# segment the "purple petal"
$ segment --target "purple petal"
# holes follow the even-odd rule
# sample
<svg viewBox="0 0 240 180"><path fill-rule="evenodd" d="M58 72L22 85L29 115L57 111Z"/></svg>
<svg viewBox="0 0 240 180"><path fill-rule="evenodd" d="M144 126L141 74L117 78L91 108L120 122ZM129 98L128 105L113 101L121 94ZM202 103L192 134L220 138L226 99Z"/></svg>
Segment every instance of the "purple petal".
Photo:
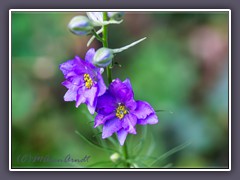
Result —
<svg viewBox="0 0 240 180"><path fill-rule="evenodd" d="M59 67L60 69L63 73L65 77L66 78L70 78L68 77L84 74L82 73L86 72L85 66L84 62L86 62L82 60L77 56L75 56L75 58L71 60L69 60L61 64L60 65Z"/></svg>
<svg viewBox="0 0 240 180"><path fill-rule="evenodd" d="M118 118L114 118L116 119L113 119L106 121L104 125L103 126L102 137L103 139L108 137L112 135L112 134L116 132L122 128L122 123Z"/></svg>
<svg viewBox="0 0 240 180"><path fill-rule="evenodd" d="M116 97L119 102L124 103L132 99L133 99L134 94L133 93L132 89L127 85L124 83L123 83L118 79L117 79L111 83L109 87L109 90L114 97Z"/></svg>
<svg viewBox="0 0 240 180"><path fill-rule="evenodd" d="M95 118L94 128L95 128L100 125L105 123L106 121L114 118L115 117L115 113L114 113L107 115L97 114Z"/></svg>
<svg viewBox="0 0 240 180"><path fill-rule="evenodd" d="M132 89L131 83L129 79L128 78L124 81L122 82L130 89Z"/></svg>
<svg viewBox="0 0 240 180"><path fill-rule="evenodd" d="M82 95L84 94L78 94L76 100L76 107L77 107L81 104L86 102L86 98Z"/></svg>
<svg viewBox="0 0 240 180"><path fill-rule="evenodd" d="M95 53L95 52L94 48L92 48L88 50L85 57L85 61L83 60L80 61L82 67L84 67L85 71L92 76L96 76L96 74L101 74L100 71L101 73L101 68L99 68L94 65L93 66L92 60ZM81 69L82 68L78 69L81 70Z"/></svg>
<svg viewBox="0 0 240 180"><path fill-rule="evenodd" d="M85 97L90 106L94 106L94 103L96 106L96 99L98 92L98 88L95 86L93 86L89 89L84 87L83 89L84 93L84 97Z"/></svg>
<svg viewBox="0 0 240 180"><path fill-rule="evenodd" d="M78 76L79 74L81 74L81 73L77 73L75 71L69 71L68 73L67 72L65 76L66 79L74 78L74 77ZM84 74L82 73L82 74Z"/></svg>
<svg viewBox="0 0 240 180"><path fill-rule="evenodd" d="M81 77L77 76L79 77L72 78L72 82L68 80L64 80L66 81L62 82L62 86L63 85L68 88L68 90L64 96L64 100L67 101L75 101L77 98L78 91L82 84Z"/></svg>
<svg viewBox="0 0 240 180"><path fill-rule="evenodd" d="M93 64L87 61L80 59L77 55L75 58L75 64L73 68L71 69L75 72L80 75L80 74L87 73L91 75L92 76L94 76L96 72L94 71L99 71Z"/></svg>
<svg viewBox="0 0 240 180"><path fill-rule="evenodd" d="M71 70L72 72L73 67L75 64L75 60L69 60L61 64L60 65L59 67L63 74L66 75L67 75L67 72L68 74Z"/></svg>
<svg viewBox="0 0 240 180"><path fill-rule="evenodd" d="M149 115L153 113L155 113L153 108L148 103L144 101L136 101L137 103L137 107L132 113L139 119L144 119Z"/></svg>
<svg viewBox="0 0 240 180"><path fill-rule="evenodd" d="M98 80L97 85L98 83L99 91L98 96L99 96L103 95L106 91L106 86L103 79L101 75L99 73L98 78Z"/></svg>
<svg viewBox="0 0 240 180"><path fill-rule="evenodd" d="M75 56L76 65L77 64L81 64L85 62L85 61L80 58L79 56Z"/></svg>
<svg viewBox="0 0 240 180"><path fill-rule="evenodd" d="M122 127L130 133L135 134L136 134L136 131L135 126L137 122L137 119L135 115L131 114L126 114L123 119Z"/></svg>
<svg viewBox="0 0 240 180"><path fill-rule="evenodd" d="M132 98L132 99L126 102L125 103L125 104L130 111L134 111L136 109L137 105L136 101ZM130 81L128 78L124 81L123 82L128 88L132 90L132 86Z"/></svg>
<svg viewBox="0 0 240 180"><path fill-rule="evenodd" d="M150 124L154 124L158 123L158 118L154 112L153 114L152 114L148 116L146 117L148 118L142 119L138 119L137 124L143 125Z"/></svg>
<svg viewBox="0 0 240 180"><path fill-rule="evenodd" d="M81 87L77 84L75 84L71 82L66 80L67 81L62 82L62 86L63 85L68 88L68 91L65 93L64 98L65 101L75 101L77 99L77 95L78 89Z"/></svg>
<svg viewBox="0 0 240 180"><path fill-rule="evenodd" d="M125 141L128 134L128 132L122 128L122 129L117 132L118 138L119 141L121 146L123 145Z"/></svg>
<svg viewBox="0 0 240 180"><path fill-rule="evenodd" d="M95 54L95 50L96 49L92 48L88 50L85 56L85 60L88 62L92 64L93 57Z"/></svg>
<svg viewBox="0 0 240 180"><path fill-rule="evenodd" d="M78 86L83 86L84 84L83 77L81 76L74 76L76 77L72 78L72 84Z"/></svg>
<svg viewBox="0 0 240 180"><path fill-rule="evenodd" d="M70 89L65 93L64 97L64 101L75 101L77 96L77 90L71 89Z"/></svg>
<svg viewBox="0 0 240 180"><path fill-rule="evenodd" d="M95 86L93 86L89 89L88 89L85 87L84 86L81 90L80 88L79 94L84 94L82 95L86 98L86 102L85 102L87 105L88 109L92 115L93 114L94 114L97 103L97 98L98 88Z"/></svg>
<svg viewBox="0 0 240 180"><path fill-rule="evenodd" d="M106 115L107 115L113 112L116 108L116 99L110 94L108 90L101 96L99 98L98 96L97 105L96 111L101 114Z"/></svg>
<svg viewBox="0 0 240 180"><path fill-rule="evenodd" d="M124 104L128 109L130 112L134 111L136 109L137 105L136 101L133 99L130 100L125 102Z"/></svg>
<svg viewBox="0 0 240 180"><path fill-rule="evenodd" d="M68 81L70 80L64 80L66 81L62 82L62 85L69 89L70 88L72 87L72 82Z"/></svg>
<svg viewBox="0 0 240 180"><path fill-rule="evenodd" d="M91 106L90 104L86 103L87 105L88 111L89 109L90 114L94 114L95 113L96 105Z"/></svg>

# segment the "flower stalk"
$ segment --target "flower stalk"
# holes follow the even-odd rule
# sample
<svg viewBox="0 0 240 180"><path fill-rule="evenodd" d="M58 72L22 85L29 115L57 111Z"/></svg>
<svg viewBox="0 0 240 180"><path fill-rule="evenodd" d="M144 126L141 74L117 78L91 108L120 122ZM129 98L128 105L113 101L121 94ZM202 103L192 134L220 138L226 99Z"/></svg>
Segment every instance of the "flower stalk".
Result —
<svg viewBox="0 0 240 180"><path fill-rule="evenodd" d="M102 31L103 39L102 37L103 41L103 47L109 48L108 47L108 29L107 25L104 25L103 28L103 33ZM109 64L111 65L108 65L106 69L107 71L107 75L108 83L110 84L112 81L112 77L111 66L113 65ZM107 21L108 19L107 12L103 12L103 21Z"/></svg>
<svg viewBox="0 0 240 180"><path fill-rule="evenodd" d="M103 47L109 48L108 47L108 29L107 25L104 25L103 27L102 38L103 42L102 40ZM126 143L122 146L122 150L124 158L126 162L125 164L129 169L130 165L127 161L128 157L128 153ZM112 74L111 69L112 63L110 64L106 67L107 72L107 76L108 82L110 85L112 81ZM107 21L108 19L108 17L107 12L103 12L103 21Z"/></svg>
<svg viewBox="0 0 240 180"><path fill-rule="evenodd" d="M118 78L113 79L112 74L113 60L114 54L124 51L136 45L146 39L145 37L141 39L123 47L112 49L108 47L108 24L118 24L122 22L122 12L87 12L88 18L84 16L77 16L73 18L69 24L69 28L71 32L77 35L92 35L87 44L88 47L95 38L102 43L102 47L96 50L93 48L89 49L86 54L84 60L77 56L75 58L62 63L59 67L63 74L65 79L66 80L62 83L68 90L64 96L64 101L76 101L76 107L83 103L86 104L89 111L92 115L96 112L94 123L94 128L99 128L98 126L102 125L102 139L108 138L115 146L118 140L121 145L113 151L116 152L110 156L110 160L116 164L116 168L119 164L123 164L127 168L138 167L131 159L132 157L129 153L127 145L125 142L128 134L137 134L136 125L141 125L154 124L158 123L158 118L155 111L148 102L134 99L134 92L130 80L128 78L123 81ZM104 68L106 68L107 74L108 88L105 84L102 75ZM106 143L101 141L100 143L103 148L107 147ZM116 133L117 139L110 137ZM95 27L101 27L97 32Z"/></svg>

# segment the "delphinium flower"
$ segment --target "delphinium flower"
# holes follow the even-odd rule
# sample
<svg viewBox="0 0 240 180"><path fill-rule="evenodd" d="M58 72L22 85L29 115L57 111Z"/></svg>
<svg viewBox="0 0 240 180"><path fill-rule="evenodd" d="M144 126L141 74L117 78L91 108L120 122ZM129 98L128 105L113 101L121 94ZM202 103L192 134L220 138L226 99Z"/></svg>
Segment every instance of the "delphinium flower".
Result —
<svg viewBox="0 0 240 180"><path fill-rule="evenodd" d="M108 90L101 96L98 99L96 110L98 114L95 118L95 123L94 127L101 125L103 125L102 132L102 139L112 136L113 133L117 133L118 139L121 145L123 145L129 132L131 134L136 134L136 125L139 124L139 125L154 124L158 123L158 118L155 113L154 109L150 105L150 104L144 101L134 101L134 95L129 78L122 82L120 79L115 79L110 85Z"/></svg>
<svg viewBox="0 0 240 180"><path fill-rule="evenodd" d="M94 114L97 103L97 98L105 93L106 89L106 87L101 74L102 73L102 69L94 66L92 63L93 57L95 54L95 50L92 48L87 52L84 60L77 56L73 59L60 64L60 69L64 75L64 76L66 80L62 83L68 90L64 96L64 100L67 101L76 101L76 107L83 103L87 104L88 109L91 114Z"/></svg>

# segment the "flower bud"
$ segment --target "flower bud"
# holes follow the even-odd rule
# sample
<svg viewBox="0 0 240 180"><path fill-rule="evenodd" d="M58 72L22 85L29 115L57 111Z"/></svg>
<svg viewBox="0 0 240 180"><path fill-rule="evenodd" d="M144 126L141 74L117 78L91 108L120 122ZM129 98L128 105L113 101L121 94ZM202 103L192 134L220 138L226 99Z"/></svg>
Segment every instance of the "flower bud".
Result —
<svg viewBox="0 0 240 180"><path fill-rule="evenodd" d="M125 12L107 12L109 18L114 20L118 21L122 20L124 13Z"/></svg>
<svg viewBox="0 0 240 180"><path fill-rule="evenodd" d="M70 23L68 25L69 30L73 33L77 35L86 35L90 33L91 33L91 32L93 28L93 27L90 20L85 16L75 16L75 17L71 19Z"/></svg>
<svg viewBox="0 0 240 180"><path fill-rule="evenodd" d="M120 156L119 153L113 153L110 157L111 161L114 162L114 163L119 161L120 160Z"/></svg>
<svg viewBox="0 0 240 180"><path fill-rule="evenodd" d="M95 54L93 58L93 64L98 67L105 67L109 65L112 61L114 54L113 56L113 52L112 50L108 48L103 47L99 49L98 49Z"/></svg>

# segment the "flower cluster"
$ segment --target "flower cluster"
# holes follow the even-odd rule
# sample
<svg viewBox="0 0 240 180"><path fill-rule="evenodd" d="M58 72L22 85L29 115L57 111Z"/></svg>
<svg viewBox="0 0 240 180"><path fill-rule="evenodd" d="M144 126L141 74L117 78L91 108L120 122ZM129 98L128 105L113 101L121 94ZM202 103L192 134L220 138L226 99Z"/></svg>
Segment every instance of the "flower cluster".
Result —
<svg viewBox="0 0 240 180"><path fill-rule="evenodd" d="M115 54L127 49L137 44L146 38L143 38L127 46L117 49L112 49L105 47L100 48L95 53L95 49L91 48L87 52L84 60L77 56L73 59L65 62L60 65L60 68L66 80L62 83L68 90L64 97L64 101L76 101L76 107L83 103L87 105L89 111L92 115L96 112L94 127L102 126L102 138L108 138L116 132L120 145L123 145L128 134L136 134L136 126L137 124L141 125L154 124L158 123L158 118L154 110L148 102L136 100L134 98L134 94L130 80L128 79L122 82L119 78L109 82L109 86L107 89L102 76L103 68L108 67L112 64L112 60ZM93 33L98 40L103 41L99 35L99 34L103 32L103 26L120 23L123 15L123 12L108 12L108 21L105 21L103 17L103 13L97 12L87 13L88 18L84 16L75 16L70 22L68 27L74 34L81 35L86 35L92 32L94 26L102 26L99 32Z"/></svg>

